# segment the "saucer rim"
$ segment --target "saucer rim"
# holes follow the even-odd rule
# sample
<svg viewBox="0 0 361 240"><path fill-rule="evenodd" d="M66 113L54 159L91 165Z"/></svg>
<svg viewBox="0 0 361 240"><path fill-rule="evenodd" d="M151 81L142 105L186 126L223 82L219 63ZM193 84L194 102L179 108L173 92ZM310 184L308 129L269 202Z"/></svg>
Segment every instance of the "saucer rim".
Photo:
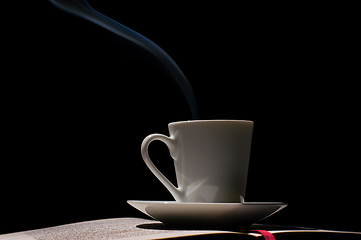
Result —
<svg viewBox="0 0 361 240"><path fill-rule="evenodd" d="M213 206L222 205L231 205L229 206L235 205L233 206L242 205L264 205L283 206L288 206L288 204L284 202L228 202L224 203L200 202L180 202L169 200L164 201L156 200L127 200L127 203L130 204L131 202L134 203L142 203L159 204L163 204L182 205L191 205L189 204L196 205L215 205Z"/></svg>
<svg viewBox="0 0 361 240"><path fill-rule="evenodd" d="M218 203L196 202L159 201L131 200L127 200L128 204L144 214L167 225L181 226L194 225L210 227L214 226L218 227L222 226L227 227L234 225L234 224L239 225L241 224L246 225L263 220L280 211L288 206L286 203L280 202L265 202L266 204L260 202L246 203L242 202L232 203ZM197 217L192 217L187 211L184 214L182 209L193 209L192 211L198 211ZM157 207L155 212L150 212L146 209L152 207ZM214 220L214 217L223 219L223 223L218 220ZM244 213L249 214L249 217L245 217ZM164 209L168 209L166 214ZM228 214L231 210L232 214Z"/></svg>

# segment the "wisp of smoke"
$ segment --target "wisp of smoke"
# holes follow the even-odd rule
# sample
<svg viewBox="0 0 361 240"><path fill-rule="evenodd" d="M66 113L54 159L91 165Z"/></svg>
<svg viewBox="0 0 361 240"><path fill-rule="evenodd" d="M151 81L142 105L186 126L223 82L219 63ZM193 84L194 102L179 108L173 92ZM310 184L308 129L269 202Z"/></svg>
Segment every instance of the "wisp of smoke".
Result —
<svg viewBox="0 0 361 240"><path fill-rule="evenodd" d="M199 119L199 113L195 97L191 86L185 75L174 61L168 54L152 41L131 29L108 17L94 10L86 0L48 0L53 4L60 9L94 23L136 44L151 53L155 58L159 60L170 73L180 88L186 99L190 108L193 119Z"/></svg>

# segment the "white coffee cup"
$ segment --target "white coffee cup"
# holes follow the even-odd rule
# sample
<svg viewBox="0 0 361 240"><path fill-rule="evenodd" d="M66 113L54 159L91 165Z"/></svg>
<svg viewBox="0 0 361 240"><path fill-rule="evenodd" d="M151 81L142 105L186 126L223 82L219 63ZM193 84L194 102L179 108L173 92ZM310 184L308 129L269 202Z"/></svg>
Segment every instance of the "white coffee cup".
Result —
<svg viewBox="0 0 361 240"><path fill-rule="evenodd" d="M170 135L169 137L162 134L150 134L142 141L141 152L142 156L147 166L153 173L170 192L177 202L240 202L240 199L245 197L249 160L250 155L253 125L253 121L237 120L195 120L191 121L172 122L168 126ZM174 160L176 176L178 187L176 187L160 172L150 159L148 152L149 144L155 140L159 140L165 143L169 149L171 156Z"/></svg>

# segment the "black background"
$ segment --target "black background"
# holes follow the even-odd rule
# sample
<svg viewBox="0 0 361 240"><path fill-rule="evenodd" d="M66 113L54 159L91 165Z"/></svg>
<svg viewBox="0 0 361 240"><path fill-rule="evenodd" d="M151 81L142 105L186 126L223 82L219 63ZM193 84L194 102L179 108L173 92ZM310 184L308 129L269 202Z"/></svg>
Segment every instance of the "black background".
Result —
<svg viewBox="0 0 361 240"><path fill-rule="evenodd" d="M151 39L165 50L177 63L193 86L202 119L247 119L255 122L246 201L283 201L289 204L286 209L262 222L266 223L361 231L359 196L360 131L359 126L359 69L358 60L354 6L322 5L256 4L252 6L217 2L204 4L174 2L165 4L135 1L126 4L121 1L88 0L95 9ZM167 123L175 121L190 120L192 116L182 93L163 67L142 49L91 23L59 10L47 1L19 1L3 8L1 81L2 141L1 161L0 234L94 219L120 217L145 217L127 205L126 200L172 200L171 196L146 167L140 156L140 145L144 137L152 133L168 134ZM155 142L151 149L151 156L165 175L174 180L171 160L164 145Z"/></svg>

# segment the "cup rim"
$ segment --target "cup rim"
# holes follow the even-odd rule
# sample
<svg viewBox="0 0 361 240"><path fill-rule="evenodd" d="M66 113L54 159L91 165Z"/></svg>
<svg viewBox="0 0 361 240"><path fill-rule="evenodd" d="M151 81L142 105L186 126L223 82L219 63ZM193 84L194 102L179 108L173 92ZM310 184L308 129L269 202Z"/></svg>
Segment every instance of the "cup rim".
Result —
<svg viewBox="0 0 361 240"><path fill-rule="evenodd" d="M169 123L168 126L171 126L181 124L189 124L206 123L211 123L232 122L245 123L250 124L254 124L254 122L250 120L245 120L227 119L210 119L206 120L196 120L178 121Z"/></svg>

